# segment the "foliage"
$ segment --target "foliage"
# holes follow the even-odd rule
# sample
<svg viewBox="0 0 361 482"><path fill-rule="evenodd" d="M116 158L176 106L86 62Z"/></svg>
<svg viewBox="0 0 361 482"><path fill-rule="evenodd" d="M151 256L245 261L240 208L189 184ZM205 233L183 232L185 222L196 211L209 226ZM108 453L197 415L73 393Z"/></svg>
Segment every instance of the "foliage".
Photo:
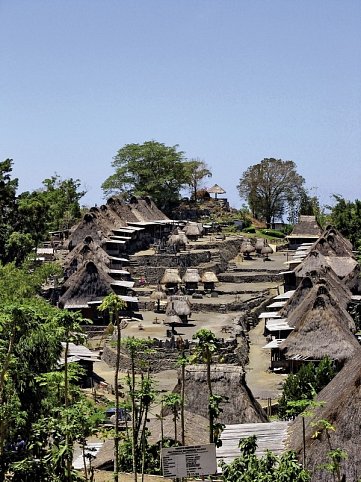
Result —
<svg viewBox="0 0 361 482"><path fill-rule="evenodd" d="M338 195L334 194L333 198L336 203L334 206L327 206L327 208L331 210L330 216L331 222L345 237L349 239L355 248L361 250L361 201L357 199L354 202L348 201Z"/></svg>
<svg viewBox="0 0 361 482"><path fill-rule="evenodd" d="M189 161L184 162L185 174L186 179L185 183L189 188L191 195L191 200L197 201L197 195L200 188L203 180L206 178L212 177L212 174L209 168L205 162L199 159L192 159Z"/></svg>
<svg viewBox="0 0 361 482"><path fill-rule="evenodd" d="M281 419L288 419L293 418L302 412L320 390L326 386L332 379L335 375L335 369L332 361L327 356L317 365L310 363L304 364L296 374L290 374L285 381L283 385L283 392L278 405L278 414Z"/></svg>
<svg viewBox="0 0 361 482"><path fill-rule="evenodd" d="M80 216L79 201L86 191L79 191L81 181L70 179L63 180L57 175L43 181L43 188L30 192L24 192L17 196L18 179L11 179L13 161L8 159L0 164L0 261L7 263L13 261L19 266L39 243L47 237L49 231L63 228L75 222Z"/></svg>
<svg viewBox="0 0 361 482"><path fill-rule="evenodd" d="M254 218L265 219L268 228L274 219L282 217L286 210L290 206L294 206L300 197L300 194L303 190L304 179L296 172L296 164L292 161L284 161L280 159L267 158L258 163L248 168L242 175L238 186L240 197L247 200Z"/></svg>
<svg viewBox="0 0 361 482"><path fill-rule="evenodd" d="M299 464L295 453L291 451L286 452L280 456L277 456L268 450L265 455L261 457L256 456L256 452L257 444L255 435L241 440L240 439L239 446L241 455L236 458L229 464L221 463L222 471L222 480L225 482L267 482L286 482L290 481L297 482L308 482L311 478L311 474L307 471Z"/></svg>
<svg viewBox="0 0 361 482"><path fill-rule="evenodd" d="M283 238L285 237L284 233L281 232L277 230L271 229L261 229L260 232L265 235L277 238Z"/></svg>
<svg viewBox="0 0 361 482"><path fill-rule="evenodd" d="M248 227L244 227L246 228L242 229L243 232L251 234L255 234L256 232L256 228L254 226L250 226Z"/></svg>
<svg viewBox="0 0 361 482"><path fill-rule="evenodd" d="M178 150L178 145L170 147L155 141L148 141L141 144L127 144L119 150L113 159L112 166L115 170L114 174L109 177L103 182L102 187L103 191L107 195L114 193L120 194L127 198L134 196L142 196L149 195L160 208L165 210L173 203L179 200L179 193L181 188L189 179L189 173L187 177L184 161L184 153Z"/></svg>

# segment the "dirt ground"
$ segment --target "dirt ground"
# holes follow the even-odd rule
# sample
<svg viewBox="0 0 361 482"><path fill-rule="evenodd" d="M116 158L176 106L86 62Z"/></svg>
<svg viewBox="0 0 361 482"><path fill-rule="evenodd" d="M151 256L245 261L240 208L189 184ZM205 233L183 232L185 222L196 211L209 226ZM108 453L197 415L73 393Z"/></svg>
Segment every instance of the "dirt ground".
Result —
<svg viewBox="0 0 361 482"><path fill-rule="evenodd" d="M104 471L95 471L95 482L113 482L114 480L112 472ZM165 478L161 476L145 475L144 478L144 482L171 482L172 479ZM121 473L119 476L119 480L122 482L134 482L134 475L130 474ZM141 476L138 476L138 480L141 481Z"/></svg>

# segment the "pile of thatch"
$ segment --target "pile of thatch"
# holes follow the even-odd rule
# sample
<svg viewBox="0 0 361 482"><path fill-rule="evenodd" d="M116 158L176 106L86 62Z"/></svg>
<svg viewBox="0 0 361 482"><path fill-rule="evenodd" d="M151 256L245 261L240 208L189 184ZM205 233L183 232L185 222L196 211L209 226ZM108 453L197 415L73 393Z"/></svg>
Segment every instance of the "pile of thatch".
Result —
<svg viewBox="0 0 361 482"><path fill-rule="evenodd" d="M345 473L347 482L360 480L361 474L361 452L360 448L361 432L361 348L360 346L353 357L336 376L317 396L317 401L322 402L323 406L312 410L313 416L305 418L306 426L306 466L313 473L313 482L328 482L333 479L331 473L319 467L331 461L327 456L330 449L340 448L347 453L347 458L341 465L341 474ZM303 455L302 420L299 416L290 427L288 444L291 449L295 450L301 460ZM320 437L314 438L313 436L317 429L318 420L326 420L334 426L335 431L329 430L329 441L325 430L321 431Z"/></svg>
<svg viewBox="0 0 361 482"><path fill-rule="evenodd" d="M228 401L222 404L223 411L217 421L227 424L255 422L265 422L267 419L263 410L259 404L254 398L245 381L243 367L226 364L215 364L211 366L211 381L214 394L228 397ZM204 417L208 417L208 396L207 371L205 365L188 365L185 371L185 406L186 410ZM180 379L174 391L180 392L181 388Z"/></svg>
<svg viewBox="0 0 361 482"><path fill-rule="evenodd" d="M69 307L84 306L90 301L98 300L112 292L111 284L115 281L108 274L98 267L91 261L89 261L76 272L64 283L63 288L65 292L61 297L59 301L59 308Z"/></svg>
<svg viewBox="0 0 361 482"><path fill-rule="evenodd" d="M286 359L294 359L301 356L302 358L312 360L320 360L324 357L327 356L342 363L351 358L360 347L357 340L350 330L349 324L353 323L340 306L339 310L331 301L329 295L316 293L317 295L311 306L306 306L311 299L312 291L302 303L304 309L303 313L299 313L292 332L287 338L279 347L280 351ZM289 324L295 316L294 311L288 319ZM315 286L313 290L318 289Z"/></svg>

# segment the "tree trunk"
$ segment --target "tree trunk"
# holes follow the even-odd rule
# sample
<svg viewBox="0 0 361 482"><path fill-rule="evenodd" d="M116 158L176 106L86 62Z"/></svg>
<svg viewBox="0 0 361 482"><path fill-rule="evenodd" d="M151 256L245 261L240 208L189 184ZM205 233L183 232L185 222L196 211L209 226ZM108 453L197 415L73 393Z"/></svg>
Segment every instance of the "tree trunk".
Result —
<svg viewBox="0 0 361 482"><path fill-rule="evenodd" d="M185 403L185 366L184 362L182 363L181 372L182 385L181 392L181 442L184 447L185 444L185 407L184 409ZM184 357L184 351L182 357L183 359Z"/></svg>
<svg viewBox="0 0 361 482"><path fill-rule="evenodd" d="M211 354L207 346L206 350L207 370L207 380L209 396L209 405L208 409L209 413L209 437L210 443L213 443L214 439L214 435L213 433L214 429L214 425L213 414L210 405L210 400L212 396L211 375Z"/></svg>
<svg viewBox="0 0 361 482"><path fill-rule="evenodd" d="M117 347L116 364L114 377L114 381L115 387L114 386L115 394L115 424L114 447L114 481L118 482L119 466L119 383L120 355L121 335L121 331L119 317L118 312L115 315L116 320L117 334Z"/></svg>

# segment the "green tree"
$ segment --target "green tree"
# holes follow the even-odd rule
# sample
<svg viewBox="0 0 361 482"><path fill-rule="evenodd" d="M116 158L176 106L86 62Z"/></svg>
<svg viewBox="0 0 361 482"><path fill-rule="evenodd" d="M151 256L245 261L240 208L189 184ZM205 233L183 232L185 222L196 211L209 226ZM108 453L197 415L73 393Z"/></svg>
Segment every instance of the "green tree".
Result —
<svg viewBox="0 0 361 482"><path fill-rule="evenodd" d="M199 340L194 351L194 355L195 359L205 364L207 373L207 381L209 400L208 405L209 427L209 439L210 443L215 443L215 422L216 416L220 413L219 404L221 401L220 397L213 394L211 379L211 367L213 356L218 352L218 346L217 339L214 333L210 330L204 328L197 331L193 336L193 338Z"/></svg>
<svg viewBox="0 0 361 482"><path fill-rule="evenodd" d="M173 415L174 429L174 439L176 444L178 439L177 432L177 421L179 417L179 413L181 408L181 404L182 400L180 395L176 393L170 393L164 397L164 405L169 408L171 409Z"/></svg>
<svg viewBox="0 0 361 482"><path fill-rule="evenodd" d="M297 173L296 164L292 161L284 161L280 159L267 158L258 163L248 168L242 175L237 187L241 198L247 200L254 217L263 219L267 222L267 227L271 227L272 221L276 218L282 216L290 205L294 205L300 195L303 191L304 179Z"/></svg>
<svg viewBox="0 0 361 482"><path fill-rule="evenodd" d="M298 482L308 482L311 478L311 474L300 465L294 452L288 451L280 456L275 455L271 451L267 451L262 457L256 455L257 444L257 440L254 435L239 441L240 455L229 464L221 463L222 471L222 480L225 482L266 482L264 481L283 482L289 481Z"/></svg>
<svg viewBox="0 0 361 482"><path fill-rule="evenodd" d="M148 141L142 144L128 144L121 148L113 159L112 166L115 170L115 173L105 180L101 186L106 196L114 193L123 195L128 198L133 195L138 196L150 195L159 207L165 210L173 203L179 201L179 194L181 187L186 183L186 174L183 161L184 152L178 151L178 145L170 147L155 141Z"/></svg>
<svg viewBox="0 0 361 482"><path fill-rule="evenodd" d="M212 174L209 168L205 162L197 158L198 159L191 159L190 161L186 161L184 164L186 176L186 184L189 188L191 195L191 197L196 203L197 199L197 193L202 185L202 181L206 178L212 177Z"/></svg>
<svg viewBox="0 0 361 482"><path fill-rule="evenodd" d="M6 250L5 246L9 235L13 232L14 228L13 228L15 220L16 204L16 193L18 186L18 179L11 179L13 160L11 159L7 159L0 163L0 261L4 261Z"/></svg>
<svg viewBox="0 0 361 482"><path fill-rule="evenodd" d="M121 327L120 312L126 307L126 303L116 295L111 293L104 298L98 309L101 311L107 310L112 318L114 317L117 334L117 347L116 364L114 378L115 402L116 415L115 422L114 451L114 478L115 482L118 482L119 472L119 415L120 402L119 389L119 381L120 360L121 338Z"/></svg>
<svg viewBox="0 0 361 482"><path fill-rule="evenodd" d="M350 240L355 248L361 250L361 201L357 199L353 202L346 200L339 195L334 194L333 199L336 203L332 206L326 206L330 211L330 218L331 222L344 236Z"/></svg>
<svg viewBox="0 0 361 482"><path fill-rule="evenodd" d="M300 370L295 374L290 374L284 382L283 387L282 395L279 401L278 408L278 414L280 418L285 419L295 418L298 415L311 403L317 393L319 393L332 379L336 375L333 361L326 356L318 365L311 363L307 363L301 366Z"/></svg>

